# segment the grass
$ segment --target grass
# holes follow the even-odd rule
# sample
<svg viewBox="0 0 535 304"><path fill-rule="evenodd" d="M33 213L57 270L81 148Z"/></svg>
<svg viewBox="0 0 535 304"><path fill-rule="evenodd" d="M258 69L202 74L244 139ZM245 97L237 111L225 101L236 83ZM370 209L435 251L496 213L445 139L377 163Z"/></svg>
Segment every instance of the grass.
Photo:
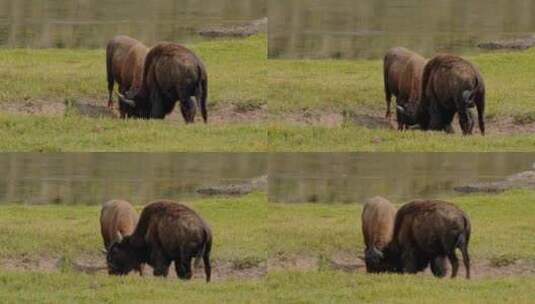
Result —
<svg viewBox="0 0 535 304"><path fill-rule="evenodd" d="M284 123L273 123L268 130L269 150L276 152L350 152L355 151L378 152L510 152L532 152L535 145L535 136L528 134L517 134L503 135L489 134L485 136L476 135L472 136L451 135L441 132L422 132L417 130L401 132L383 129L370 129L365 127L353 126L336 127L332 128L317 126L306 127L291 125Z"/></svg>
<svg viewBox="0 0 535 304"><path fill-rule="evenodd" d="M0 150L5 151L225 151L264 151L268 148L265 128L249 123L235 124L227 123L204 126L200 123L192 127L178 126L169 122L125 121L109 118L91 119L75 113L50 117L36 115L22 116L4 112L0 117L0 135L10 139L0 144ZM34 104L78 100L92 100L105 106L107 99L107 88L105 72L105 50L27 49L1 49L0 54L0 74L2 78L0 85L0 102L19 102L30 101ZM213 109L219 106L232 105L241 110L267 103L265 91L267 40L266 35L258 35L245 39L215 40L188 45L205 63L209 76L209 107Z"/></svg>
<svg viewBox="0 0 535 304"><path fill-rule="evenodd" d="M142 303L156 299L164 304L180 300L195 303L352 303L356 301L366 303L441 303L446 302L479 303L529 303L535 295L535 280L534 276L465 280L437 280L429 276L369 275L362 273L347 273L325 269L302 271L271 271L264 279L252 279L215 281L207 285L201 280L182 282L144 278L133 275L123 278L112 278L102 274L90 275L77 273L68 268L51 273L0 271L0 297L3 303L49 303L64 302L91 303L96 302L119 303L132 301ZM360 222L361 204L266 204L266 194L255 193L241 198L208 198L194 201L189 204L201 213L213 227L215 243L213 253L216 260L230 260L245 265L249 263L279 256L328 256L341 252L360 255L363 249ZM38 206L8 205L0 207L0 258L55 256L61 255L69 259L85 254L96 255L102 246L98 230L98 206ZM535 245L533 241L535 214L535 191L521 190L495 195L471 195L448 198L463 208L471 218L473 229L470 250L473 261L487 259L497 266L506 266L520 259L535 262Z"/></svg>
<svg viewBox="0 0 535 304"><path fill-rule="evenodd" d="M392 130L379 130L356 126L342 126L330 128L320 126L303 128L284 121L287 113L302 113L303 111L340 113L346 111L383 117L386 110L381 60L268 60L269 80L269 110L277 122L269 128L270 150L275 151L462 151L522 151L532 149L534 141L533 136L527 133L521 134L493 134L493 121L507 118L518 124L533 123L533 104L535 104L535 91L529 80L535 78L535 49L523 52L500 52L466 56L479 67L485 79L487 90L487 105L486 115L488 119L489 136L483 139L474 136L466 140L460 139L460 135L449 136L439 133L422 134L418 131L405 134ZM382 144L375 144L379 140Z"/></svg>

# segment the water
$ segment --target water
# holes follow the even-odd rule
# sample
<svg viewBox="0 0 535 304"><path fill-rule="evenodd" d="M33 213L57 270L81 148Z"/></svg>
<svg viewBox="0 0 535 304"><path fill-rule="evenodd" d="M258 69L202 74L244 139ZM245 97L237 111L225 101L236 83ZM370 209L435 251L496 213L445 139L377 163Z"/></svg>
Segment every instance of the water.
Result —
<svg viewBox="0 0 535 304"><path fill-rule="evenodd" d="M275 202L300 203L304 202L341 203L361 202L372 196L381 195L397 203L401 203L417 198L436 198L459 195L453 191L454 187L476 182L485 182L498 181L509 175L531 169L535 159L535 153L522 154L518 153L301 153L299 154L274 154L270 156L269 199Z"/></svg>
<svg viewBox="0 0 535 304"><path fill-rule="evenodd" d="M53 204L100 204L109 199L123 198L137 204L142 204L158 198L181 199L195 198L196 190L201 186L221 185L238 183L266 174L267 166L266 155L250 153L177 153L56 153L39 154L35 153L0 153L0 203Z"/></svg>
<svg viewBox="0 0 535 304"><path fill-rule="evenodd" d="M476 44L492 40L519 37L532 34L535 30L535 1L529 0L437 0L431 1L417 0L272 0L268 8L269 26L269 56L284 58L381 58L386 50L394 46L406 46L428 56L437 51L445 51L461 53L476 51Z"/></svg>
<svg viewBox="0 0 535 304"><path fill-rule="evenodd" d="M150 45L158 41L171 41L186 42L198 39L197 30L209 26L222 26L238 24L261 18L266 14L264 0L127 0L116 0L112 1L100 0L0 0L0 46L15 47L50 48L98 48L104 46L109 39L117 34L127 34Z"/></svg>

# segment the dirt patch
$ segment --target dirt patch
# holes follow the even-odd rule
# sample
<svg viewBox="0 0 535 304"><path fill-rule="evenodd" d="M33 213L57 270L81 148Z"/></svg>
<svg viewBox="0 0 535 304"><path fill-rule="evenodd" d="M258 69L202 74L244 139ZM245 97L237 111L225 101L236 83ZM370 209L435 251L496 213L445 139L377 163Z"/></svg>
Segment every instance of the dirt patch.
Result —
<svg viewBox="0 0 535 304"><path fill-rule="evenodd" d="M348 110L338 111L330 109L321 110L303 109L302 110L274 116L274 120L304 126L319 126L332 128L346 126L358 126L373 129L397 129L397 122L393 119L389 121L381 113L369 111L358 111ZM535 118L531 120L531 117L518 117L508 117L498 118L492 117L486 119L486 133L503 135L529 133L535 133ZM456 119L455 118L452 124L455 134L463 134ZM474 128L474 134L480 134L476 124ZM418 129L418 125L411 128Z"/></svg>
<svg viewBox="0 0 535 304"><path fill-rule="evenodd" d="M314 271L329 270L349 272L366 272L365 264L361 258L349 253L340 253L330 257L316 256L290 256L292 257L279 256L268 260L268 271ZM508 277L513 276L535 276L535 261L530 261L518 259L508 259L506 263L496 263L496 259L474 259L471 265L471 272L472 278L479 279ZM465 270L461 263L458 275L461 277L465 277ZM428 269L418 275L432 276L432 272ZM448 262L448 273L450 273L449 264Z"/></svg>
<svg viewBox="0 0 535 304"><path fill-rule="evenodd" d="M521 172L507 177L505 180L495 182L481 183L474 183L453 188L455 191L463 193L501 193L508 190L515 189L522 189L535 190L535 170L531 170L529 171Z"/></svg>
<svg viewBox="0 0 535 304"><path fill-rule="evenodd" d="M49 273L65 271L70 271L81 272L89 274L106 274L107 272L104 256L81 256L72 261L67 260L61 257L49 257L29 258L25 257L0 259L0 269L5 271L16 272L42 272ZM266 275L267 271L267 266L265 261L246 259L243 261L224 261L216 260L212 262L212 279L215 281L220 281L242 279L260 279ZM198 267L194 267L194 279L205 280L203 264ZM169 270L169 279L176 279L176 273L174 270L174 264L172 264ZM146 264L144 271L144 276L152 277L152 268ZM132 272L131 275L137 275L137 273Z"/></svg>
<svg viewBox="0 0 535 304"><path fill-rule="evenodd" d="M227 37L248 37L260 33L266 33L267 31L268 18L266 17L242 24L229 26L213 26L199 30L198 33L201 36L212 38Z"/></svg>
<svg viewBox="0 0 535 304"><path fill-rule="evenodd" d="M100 101L84 99L70 99L63 101L30 100L13 102L0 102L0 112L21 115L55 116L76 115L84 116L94 118L115 118L119 119L119 114L116 109L110 109L106 106L107 102L100 100ZM249 101L251 102L219 102L209 105L209 124L229 124L261 122L267 121L268 117L267 112L267 106L261 102ZM180 124L184 123L179 110L176 109L166 117L166 121L170 121L174 123ZM201 116L197 115L197 122L201 122Z"/></svg>
<svg viewBox="0 0 535 304"><path fill-rule="evenodd" d="M535 35L530 35L532 36L523 37L515 39L507 40L501 40L486 42L481 43L477 45L480 48L488 50L523 50L528 49L535 46Z"/></svg>

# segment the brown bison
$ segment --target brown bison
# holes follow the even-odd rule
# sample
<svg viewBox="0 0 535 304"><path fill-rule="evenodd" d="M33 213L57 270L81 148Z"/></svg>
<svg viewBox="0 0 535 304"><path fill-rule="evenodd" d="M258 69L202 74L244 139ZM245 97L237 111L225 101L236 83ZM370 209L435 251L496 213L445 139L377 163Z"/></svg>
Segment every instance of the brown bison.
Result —
<svg viewBox="0 0 535 304"><path fill-rule="evenodd" d="M162 119L174 109L176 101L180 101L180 107L185 123L193 123L196 112L195 100L205 123L207 122L207 74L203 63L194 53L180 44L172 43L161 43L151 49L145 60L142 84L140 90L131 90L126 95L120 95L120 102L129 107L136 117L147 119L151 118Z"/></svg>
<svg viewBox="0 0 535 304"><path fill-rule="evenodd" d="M406 64L409 60L415 53L401 47L398 47L388 50L384 58L384 65L383 69L384 75L384 81L385 97L387 108L385 118L390 119L392 114L391 109L391 102L392 96L395 96L397 101L399 97L399 89L400 85L401 75Z"/></svg>
<svg viewBox="0 0 535 304"><path fill-rule="evenodd" d="M184 205L171 201L162 200L151 203L143 209L139 222L133 234L123 238L121 242L113 244L107 254L107 263L111 274L126 274L143 263L147 263L153 267L154 276L167 276L170 264L174 261L177 275L180 279L190 279L192 275L191 263L193 258L203 258L206 280L210 282L211 272L210 255L212 243L212 234L208 225L196 212Z"/></svg>
<svg viewBox="0 0 535 304"><path fill-rule="evenodd" d="M142 84L143 68L145 58L149 50L143 43L124 35L120 35L115 37L107 43L106 56L107 77L109 96L108 105L109 109L113 107L113 100L112 100L114 84L118 83L120 94L124 94L131 89L139 88ZM119 111L122 119L135 113L129 111L129 107L125 107L123 104L119 103Z"/></svg>
<svg viewBox="0 0 535 304"><path fill-rule="evenodd" d="M383 251L392 239L396 210L394 206L387 200L381 197L375 197L368 200L364 206L361 218L363 235L366 248L364 253L366 266L368 272L381 272L386 271L386 269L382 262L383 258Z"/></svg>
<svg viewBox="0 0 535 304"><path fill-rule="evenodd" d="M421 112L418 119L423 130L443 130L449 133L453 132L451 125L454 115L458 114L460 125L464 135L472 134L474 123L473 115L470 109L476 107L478 114L479 129L483 136L485 133L485 123L484 119L485 103L485 85L482 77L478 69L471 63L460 57L446 54L440 54L431 59L425 67L422 80Z"/></svg>
<svg viewBox="0 0 535 304"><path fill-rule="evenodd" d="M423 71L427 61L425 58L417 54L412 54L401 71L399 82L398 96L396 101L397 105L396 109L398 125L398 129L401 130L408 129L409 126L417 124L416 114L419 108L420 104Z"/></svg>
<svg viewBox="0 0 535 304"><path fill-rule="evenodd" d="M464 264L466 271L466 278L470 278L470 261L468 250L471 228L469 219L465 213L452 203L436 200L417 200L404 205L397 211L394 228L393 240L385 250L384 257L384 262L389 265L389 271L408 273L414 273L424 270L430 263L433 274L438 277L443 277L445 273L445 259L448 258L452 266L452 278L456 277L460 265L455 251L458 247L462 254Z"/></svg>
<svg viewBox="0 0 535 304"><path fill-rule="evenodd" d="M138 222L138 215L136 211L129 202L122 200L113 200L103 203L100 217L101 233L103 240L106 253L114 243L122 241L123 237L132 234ZM141 264L136 270L142 275L142 268Z"/></svg>

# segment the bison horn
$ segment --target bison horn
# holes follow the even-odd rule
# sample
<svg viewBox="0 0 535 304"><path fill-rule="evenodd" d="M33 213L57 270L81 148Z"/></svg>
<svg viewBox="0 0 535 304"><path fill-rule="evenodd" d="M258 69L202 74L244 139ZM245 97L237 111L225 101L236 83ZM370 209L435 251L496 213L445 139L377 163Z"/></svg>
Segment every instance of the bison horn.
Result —
<svg viewBox="0 0 535 304"><path fill-rule="evenodd" d="M105 249L101 249L101 253L105 255L107 255L108 251Z"/></svg>
<svg viewBox="0 0 535 304"><path fill-rule="evenodd" d="M119 96L120 101L132 107L135 107L135 101L130 99L128 99L123 95L119 93L117 93L118 98Z"/></svg>
<svg viewBox="0 0 535 304"><path fill-rule="evenodd" d="M405 111L405 108L399 105L397 105L397 110L402 113L406 112Z"/></svg>
<svg viewBox="0 0 535 304"><path fill-rule="evenodd" d="M123 237L121 233L118 231L117 230L116 237L116 242L118 242L118 243L122 241Z"/></svg>
<svg viewBox="0 0 535 304"><path fill-rule="evenodd" d="M381 260L384 257L383 252L382 252L378 249L375 247L373 247L372 250L373 254L380 258Z"/></svg>

